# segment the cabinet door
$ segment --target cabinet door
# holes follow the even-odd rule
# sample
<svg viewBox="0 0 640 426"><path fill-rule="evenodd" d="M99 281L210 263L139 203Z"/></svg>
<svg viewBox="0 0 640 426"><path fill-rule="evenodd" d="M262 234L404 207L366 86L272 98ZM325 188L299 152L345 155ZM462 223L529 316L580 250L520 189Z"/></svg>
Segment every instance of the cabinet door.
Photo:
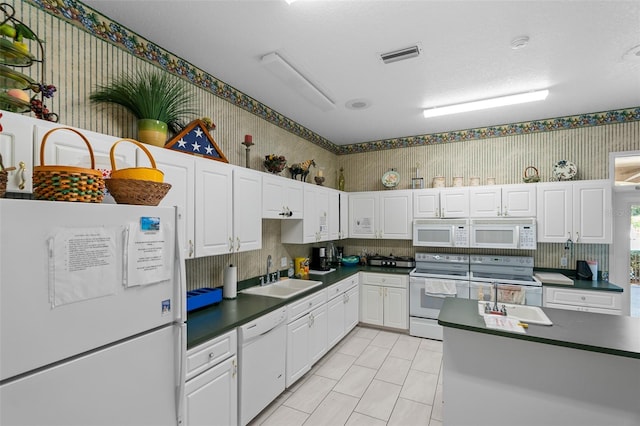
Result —
<svg viewBox="0 0 640 426"><path fill-rule="evenodd" d="M470 210L469 209L469 193L468 189L445 189L440 191L441 217L454 218L465 218L469 217Z"/></svg>
<svg viewBox="0 0 640 426"><path fill-rule="evenodd" d="M377 215L377 195L373 192L365 192L363 193L353 193L349 195L349 234L351 238L368 238L366 239L376 238L376 233L378 224Z"/></svg>
<svg viewBox="0 0 640 426"><path fill-rule="evenodd" d="M548 184L537 184L537 242L547 242L564 243L568 239L573 238L572 231L572 188L571 183L552 183Z"/></svg>
<svg viewBox="0 0 640 426"><path fill-rule="evenodd" d="M528 185L508 185L502 187L502 215L509 217L536 217L536 190L535 185Z"/></svg>
<svg viewBox="0 0 640 426"><path fill-rule="evenodd" d="M612 241L612 227L611 210L612 202L610 181L605 180L597 181L579 181L574 183L573 198L573 241L579 243L610 244Z"/></svg>
<svg viewBox="0 0 640 426"><path fill-rule="evenodd" d="M287 336L286 375L286 387L291 386L310 369L309 347L310 331L310 322L309 315L306 315L287 325Z"/></svg>
<svg viewBox="0 0 640 426"><path fill-rule="evenodd" d="M309 361L310 367L323 357L327 353L328 330L328 320L327 305L323 303L323 305L310 312L311 326L309 330Z"/></svg>
<svg viewBox="0 0 640 426"><path fill-rule="evenodd" d="M195 215L194 211L195 195L195 158L189 155L183 155L167 149L151 146L147 146L152 154L156 163L156 167L164 173L164 182L171 184L171 188L159 205L164 206L178 206L178 220L180 245L186 258L193 258L195 254ZM136 150L136 167L150 167L150 162L143 150Z"/></svg>
<svg viewBox="0 0 640 426"><path fill-rule="evenodd" d="M303 239L302 243L310 243L317 242L319 238L319 207L317 193L316 189L310 185L305 185L303 201L304 209L304 217L302 225L303 229Z"/></svg>
<svg viewBox="0 0 640 426"><path fill-rule="evenodd" d="M413 196L413 218L435 218L440 216L440 195L438 189L422 189L420 190L415 190Z"/></svg>
<svg viewBox="0 0 640 426"><path fill-rule="evenodd" d="M328 212L328 240L338 240L340 237L340 194L336 191L329 191L328 196L329 207Z"/></svg>
<svg viewBox="0 0 640 426"><path fill-rule="evenodd" d="M34 163L33 149L34 129L35 122L39 120L13 113L2 111L3 116L2 125L3 129L0 133L0 152L3 158L3 163L5 167L16 167L16 170L8 172L7 177L7 191L15 193L32 193L32 175ZM36 157L37 165L39 165L39 152Z"/></svg>
<svg viewBox="0 0 640 426"><path fill-rule="evenodd" d="M412 239L412 221L411 217L412 211L412 194L410 190L407 191L396 191L389 193L383 193L379 194L379 198L380 215L379 213L380 232L379 237L390 239Z"/></svg>
<svg viewBox="0 0 640 426"><path fill-rule="evenodd" d="M188 381L185 386L185 425L189 426L210 425L217 425L224 426L237 424L237 361L235 355L233 357L223 362Z"/></svg>
<svg viewBox="0 0 640 426"><path fill-rule="evenodd" d="M329 190L326 188L317 187L315 193L316 193L317 211L317 223L318 241L329 241Z"/></svg>
<svg viewBox="0 0 640 426"><path fill-rule="evenodd" d="M502 202L502 192L500 187L488 186L490 187L484 187L470 188L469 193L470 217L497 217L502 215L502 210L501 206Z"/></svg>
<svg viewBox="0 0 640 426"><path fill-rule="evenodd" d="M384 308L384 325L390 327L402 329L408 329L408 311L407 307L408 303L407 294L407 290L403 288L385 287L384 290L385 295Z"/></svg>
<svg viewBox="0 0 640 426"><path fill-rule="evenodd" d="M281 214L285 211L285 192L283 179L277 176L267 175L263 177L262 190L262 218L280 219L285 217Z"/></svg>
<svg viewBox="0 0 640 426"><path fill-rule="evenodd" d="M345 333L345 308L344 293L327 302L327 331L328 349L334 346L341 340Z"/></svg>
<svg viewBox="0 0 640 426"><path fill-rule="evenodd" d="M358 286L357 286L347 291L344 295L345 301L345 318L344 333L345 335L350 331L358 324L359 318L359 290Z"/></svg>
<svg viewBox="0 0 640 426"><path fill-rule="evenodd" d="M234 247L233 232L233 217L232 168L220 162L204 159L196 159L195 212L196 248L196 257L201 257L232 252Z"/></svg>
<svg viewBox="0 0 640 426"><path fill-rule="evenodd" d="M341 192L339 195L339 203L340 219L339 223L340 233L340 239L345 239L349 238L349 194L345 192Z"/></svg>
<svg viewBox="0 0 640 426"><path fill-rule="evenodd" d="M360 321L367 324L384 326L383 308L384 296L383 291L383 287L379 286L366 285L362 285L360 289Z"/></svg>
<svg viewBox="0 0 640 426"><path fill-rule="evenodd" d="M288 218L293 219L303 219L303 199L304 201L303 183L292 179L285 179L287 183L285 183L284 189L285 207L293 214Z"/></svg>
<svg viewBox="0 0 640 426"><path fill-rule="evenodd" d="M233 167L233 217L234 251L239 252L262 249L262 219L257 210L255 205L260 206L262 201L262 188L261 173L252 170L239 167Z"/></svg>

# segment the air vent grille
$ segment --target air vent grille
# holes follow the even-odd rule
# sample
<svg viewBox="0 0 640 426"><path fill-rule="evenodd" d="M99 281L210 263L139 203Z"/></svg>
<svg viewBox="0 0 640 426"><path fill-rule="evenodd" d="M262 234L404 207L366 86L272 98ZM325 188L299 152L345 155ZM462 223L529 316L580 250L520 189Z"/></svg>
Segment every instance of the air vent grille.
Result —
<svg viewBox="0 0 640 426"><path fill-rule="evenodd" d="M417 45L409 47L381 54L380 57L382 61L386 64L408 59L417 57L420 54L421 48Z"/></svg>

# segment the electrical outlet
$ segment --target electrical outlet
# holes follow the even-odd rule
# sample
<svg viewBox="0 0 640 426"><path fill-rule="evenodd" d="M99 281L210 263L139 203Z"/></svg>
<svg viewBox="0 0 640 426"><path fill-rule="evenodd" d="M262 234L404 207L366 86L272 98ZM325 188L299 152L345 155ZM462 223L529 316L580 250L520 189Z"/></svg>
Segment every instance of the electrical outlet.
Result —
<svg viewBox="0 0 640 426"><path fill-rule="evenodd" d="M560 262L560 266L565 267L567 266L567 257L563 256L562 258L561 256Z"/></svg>
<svg viewBox="0 0 640 426"><path fill-rule="evenodd" d="M281 260L281 267L287 267L288 263L287 262L287 257L282 257Z"/></svg>

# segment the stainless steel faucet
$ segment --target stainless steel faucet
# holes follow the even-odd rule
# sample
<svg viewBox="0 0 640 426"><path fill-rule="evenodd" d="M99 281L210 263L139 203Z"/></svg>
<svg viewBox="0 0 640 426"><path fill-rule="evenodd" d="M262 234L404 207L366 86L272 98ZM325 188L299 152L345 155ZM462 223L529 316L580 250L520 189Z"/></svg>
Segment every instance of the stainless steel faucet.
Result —
<svg viewBox="0 0 640 426"><path fill-rule="evenodd" d="M271 280L270 269L272 265L272 256L269 254L267 258L266 277L266 281L267 283L271 283Z"/></svg>
<svg viewBox="0 0 640 426"><path fill-rule="evenodd" d="M494 282L493 284L494 290L494 302L493 311L497 312L499 311L498 302L498 284Z"/></svg>

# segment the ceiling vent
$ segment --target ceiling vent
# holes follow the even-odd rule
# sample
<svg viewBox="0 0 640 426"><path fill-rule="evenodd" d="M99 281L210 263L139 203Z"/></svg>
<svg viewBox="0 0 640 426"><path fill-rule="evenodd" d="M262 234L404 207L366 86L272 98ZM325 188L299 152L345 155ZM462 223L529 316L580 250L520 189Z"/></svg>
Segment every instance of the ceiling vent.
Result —
<svg viewBox="0 0 640 426"><path fill-rule="evenodd" d="M380 54L381 60L386 64L417 57L422 49L420 45L415 45L410 47L409 47L385 53Z"/></svg>

